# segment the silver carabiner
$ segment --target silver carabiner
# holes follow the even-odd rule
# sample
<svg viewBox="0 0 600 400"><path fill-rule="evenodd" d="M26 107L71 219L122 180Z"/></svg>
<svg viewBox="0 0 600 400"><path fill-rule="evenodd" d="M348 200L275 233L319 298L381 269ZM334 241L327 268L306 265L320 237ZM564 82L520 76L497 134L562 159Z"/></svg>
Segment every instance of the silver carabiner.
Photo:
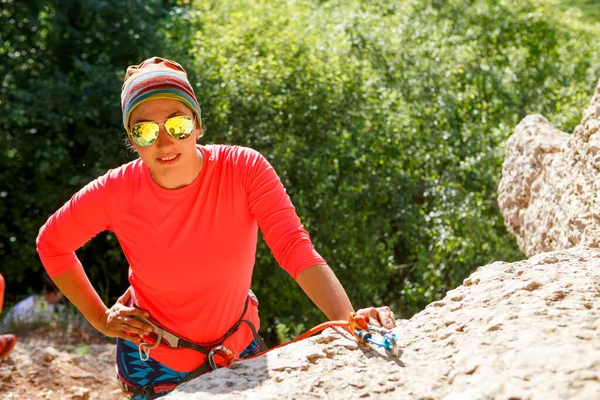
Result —
<svg viewBox="0 0 600 400"><path fill-rule="evenodd" d="M139 352L139 357L142 362L144 362L148 360L149 359L150 351L151 350L149 344L145 342L141 342L138 348Z"/></svg>
<svg viewBox="0 0 600 400"><path fill-rule="evenodd" d="M157 338L155 343L151 346L146 342L142 341L138 347L140 360L144 362L148 360L150 355L150 351L155 348L158 347L162 339L163 334L163 330L159 328L157 332ZM155 330L156 332L156 327Z"/></svg>

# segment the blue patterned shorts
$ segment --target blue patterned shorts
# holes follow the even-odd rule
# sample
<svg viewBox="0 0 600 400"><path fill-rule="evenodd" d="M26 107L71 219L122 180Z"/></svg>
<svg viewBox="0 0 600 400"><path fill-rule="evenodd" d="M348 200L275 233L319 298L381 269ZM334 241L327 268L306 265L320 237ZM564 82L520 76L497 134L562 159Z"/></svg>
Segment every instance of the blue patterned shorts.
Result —
<svg viewBox="0 0 600 400"><path fill-rule="evenodd" d="M139 352L138 348L133 342L123 340L118 338L116 345L116 364L119 375L131 384L141 386L174 383L179 383L191 373L189 372L178 372L159 362L151 358L142 362L139 357ZM240 354L240 358L246 358L259 352L259 343L254 339L247 348ZM170 392L164 392L150 397L137 395L132 397L133 400L152 400L164 396Z"/></svg>

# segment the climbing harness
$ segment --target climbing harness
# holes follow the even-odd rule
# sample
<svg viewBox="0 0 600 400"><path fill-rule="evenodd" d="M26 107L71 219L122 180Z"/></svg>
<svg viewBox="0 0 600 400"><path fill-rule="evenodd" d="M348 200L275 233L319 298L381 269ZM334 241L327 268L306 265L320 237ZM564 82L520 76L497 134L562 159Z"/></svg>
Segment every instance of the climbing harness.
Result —
<svg viewBox="0 0 600 400"><path fill-rule="evenodd" d="M205 355L207 360L178 383L139 386L129 382L117 372L117 376L121 389L124 393L133 397L137 395L141 395L150 398L156 394L163 393L174 389L175 387L196 377L221 367L229 367L236 358L234 352L221 344L228 338L236 332L242 323L246 323L251 330L254 338L258 343L261 350L268 349L252 323L244 318L251 297L257 301L254 292L250 291L239 319L220 339L212 343L206 344L199 344L180 337L149 319L142 317L135 317L135 318L148 324L153 327L153 332L150 336L155 337L156 341L151 346L148 342L142 341L139 346L139 355L141 361L147 361L150 356L151 350L162 344L172 348L187 348L195 350ZM219 355L222 361L220 366L214 358Z"/></svg>

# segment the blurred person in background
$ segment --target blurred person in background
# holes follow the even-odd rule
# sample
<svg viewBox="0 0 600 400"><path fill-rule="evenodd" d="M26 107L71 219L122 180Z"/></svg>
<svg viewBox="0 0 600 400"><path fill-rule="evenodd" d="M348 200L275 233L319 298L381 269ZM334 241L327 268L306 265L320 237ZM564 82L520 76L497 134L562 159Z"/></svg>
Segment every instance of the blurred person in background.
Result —
<svg viewBox="0 0 600 400"><path fill-rule="evenodd" d="M57 310L57 304L64 297L45 271L42 271L42 288L41 293L31 295L17 303L8 311L3 320L3 325L5 330L20 325L28 324L45 323L51 320L54 314Z"/></svg>

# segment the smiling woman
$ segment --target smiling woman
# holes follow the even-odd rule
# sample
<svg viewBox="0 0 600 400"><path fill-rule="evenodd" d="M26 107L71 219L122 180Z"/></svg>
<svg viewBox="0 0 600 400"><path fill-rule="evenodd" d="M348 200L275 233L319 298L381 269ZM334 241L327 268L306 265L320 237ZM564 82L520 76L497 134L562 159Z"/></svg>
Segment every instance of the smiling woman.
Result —
<svg viewBox="0 0 600 400"><path fill-rule="evenodd" d="M186 72L179 64L173 61L156 57L145 61L138 66L130 66L127 70L121 94L124 127L128 133L128 137L140 157L148 167L155 182L164 188L175 189L188 185L197 177L202 167L202 155L196 148L195 144L202 134L201 110L192 88L188 81ZM167 125L173 130L173 134L167 133ZM196 125L192 124L195 119Z"/></svg>
<svg viewBox="0 0 600 400"><path fill-rule="evenodd" d="M182 382L221 366L228 366L232 359L248 357L265 348L258 331L258 301L250 289L259 227L278 264L285 269L329 319L346 320L354 310L344 289L322 257L317 253L274 169L261 154L250 148L221 145L199 145L195 142L202 136L201 110L185 72L176 62L155 57L128 68L122 92L123 122L130 142L140 158L109 171L83 188L49 219L41 229L37 240L38 251L45 268L64 294L100 332L117 339L117 368L121 387L135 399L160 397ZM74 251L103 230L114 231L129 263L129 289L109 310L90 283ZM358 310L372 325L394 327L394 317L388 306Z"/></svg>

